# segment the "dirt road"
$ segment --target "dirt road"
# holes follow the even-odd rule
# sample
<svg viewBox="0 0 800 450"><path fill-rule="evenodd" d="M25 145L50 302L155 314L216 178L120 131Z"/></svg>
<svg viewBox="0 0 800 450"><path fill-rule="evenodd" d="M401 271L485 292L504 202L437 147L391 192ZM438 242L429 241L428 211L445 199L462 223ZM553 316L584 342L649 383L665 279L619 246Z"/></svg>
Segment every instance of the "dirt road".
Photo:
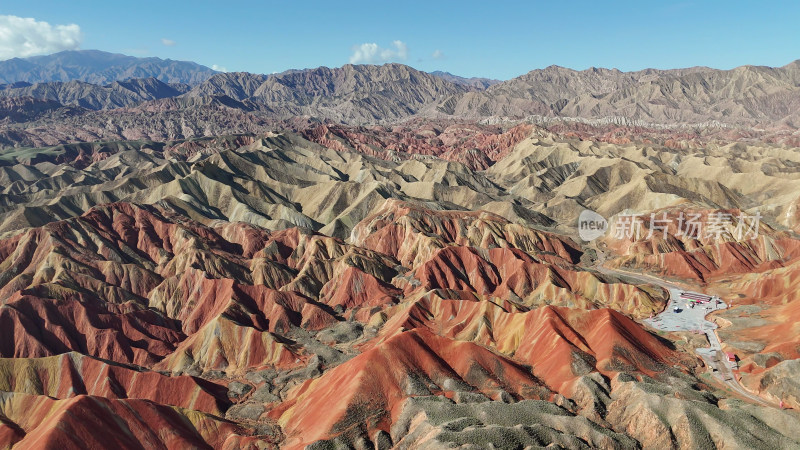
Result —
<svg viewBox="0 0 800 450"><path fill-rule="evenodd" d="M656 329L666 331L698 331L706 334L710 347L695 350L707 366L712 368L712 374L721 382L738 394L758 404L775 407L775 405L749 391L740 384L734 373L734 362L730 362L727 357L722 357L721 342L716 332L717 324L706 320L706 316L714 311L729 307L723 301L719 304L713 301L692 308L684 297L685 294L701 296L705 294L690 291L677 285L653 276L614 269L598 265L597 270L602 273L622 277L630 278L644 283L657 285L666 289L670 292L670 300L665 310L653 318L643 320L646 324ZM675 307L680 311L675 313Z"/></svg>

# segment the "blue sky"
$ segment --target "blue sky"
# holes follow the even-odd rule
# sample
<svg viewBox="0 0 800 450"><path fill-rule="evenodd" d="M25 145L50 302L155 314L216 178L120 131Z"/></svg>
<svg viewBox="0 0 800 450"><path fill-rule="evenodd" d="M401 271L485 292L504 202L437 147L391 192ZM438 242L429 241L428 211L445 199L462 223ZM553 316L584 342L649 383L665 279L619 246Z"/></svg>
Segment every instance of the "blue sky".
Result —
<svg viewBox="0 0 800 450"><path fill-rule="evenodd" d="M628 71L650 67L672 68L702 65L725 69L745 64L780 66L800 58L800 2L704 1L670 2L586 1L527 2L417 1L395 2L356 2L152 1L131 2L4 0L0 7L0 15L35 19L29 22L0 21L0 57L9 57L20 52L23 37L12 33L51 34L34 37L40 45L25 47L30 52L71 47L192 61L233 71L268 73L294 68L343 65L349 62L402 62L426 71L443 70L464 76L481 76L506 79L553 64L579 69L591 67L613 67ZM75 23L80 29L58 27Z"/></svg>

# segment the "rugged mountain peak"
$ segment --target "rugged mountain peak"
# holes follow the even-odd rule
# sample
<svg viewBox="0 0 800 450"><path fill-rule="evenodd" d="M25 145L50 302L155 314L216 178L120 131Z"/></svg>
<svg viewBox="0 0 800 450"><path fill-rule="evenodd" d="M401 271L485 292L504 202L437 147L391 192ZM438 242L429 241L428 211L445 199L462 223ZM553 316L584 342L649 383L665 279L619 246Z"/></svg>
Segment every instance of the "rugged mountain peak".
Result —
<svg viewBox="0 0 800 450"><path fill-rule="evenodd" d="M12 59L0 62L0 82L9 83L24 81L32 83L39 82L67 81L75 79L96 84L104 84L125 79L154 77L167 83L182 83L196 85L215 73L212 69L192 62L171 60L152 57L142 58L93 50L70 50L48 55Z"/></svg>
<svg viewBox="0 0 800 450"><path fill-rule="evenodd" d="M186 85L169 85L153 77L142 79L131 79L123 81L115 81L109 84L102 86L78 80L72 80L65 82L56 82L38 83L23 87L0 89L0 97L30 97L47 100L53 100L65 105L79 106L90 109L109 109L135 105L142 102L155 99L175 97L185 92Z"/></svg>
<svg viewBox="0 0 800 450"><path fill-rule="evenodd" d="M196 97L220 95L225 95L239 101L252 97L258 87L269 77L265 75L253 74L245 72L227 72L215 74L186 94L187 97Z"/></svg>
<svg viewBox="0 0 800 450"><path fill-rule="evenodd" d="M478 89L485 89L502 81L500 80L478 77L461 77L448 72L440 71L432 71L431 74L439 77L454 83L472 87Z"/></svg>

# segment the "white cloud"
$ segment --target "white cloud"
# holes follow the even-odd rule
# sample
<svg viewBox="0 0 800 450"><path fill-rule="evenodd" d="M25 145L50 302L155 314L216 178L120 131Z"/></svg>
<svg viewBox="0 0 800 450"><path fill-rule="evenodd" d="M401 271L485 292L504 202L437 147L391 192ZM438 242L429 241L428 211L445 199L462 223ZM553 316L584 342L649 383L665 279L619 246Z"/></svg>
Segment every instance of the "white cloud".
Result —
<svg viewBox="0 0 800 450"><path fill-rule="evenodd" d="M392 48L381 48L375 43L364 43L353 48L353 52L350 58L350 64L378 64L393 61L405 61L408 57L408 48L406 44L398 39L392 42Z"/></svg>
<svg viewBox="0 0 800 450"><path fill-rule="evenodd" d="M165 38L162 38L161 41L164 46L172 46L176 45L176 42L173 40Z"/></svg>
<svg viewBox="0 0 800 450"><path fill-rule="evenodd" d="M211 69L220 72L228 72L227 68L216 64L211 65Z"/></svg>
<svg viewBox="0 0 800 450"><path fill-rule="evenodd" d="M79 26L75 24L59 25L52 25L47 22L37 21L32 18L25 18L9 15L0 15L0 60L16 57L26 57L36 55L52 53L65 50L73 50L79 48L82 40L82 35Z"/></svg>
<svg viewBox="0 0 800 450"><path fill-rule="evenodd" d="M445 56L443 52L441 50L437 49L431 55L433 59L437 60L441 60L445 58Z"/></svg>

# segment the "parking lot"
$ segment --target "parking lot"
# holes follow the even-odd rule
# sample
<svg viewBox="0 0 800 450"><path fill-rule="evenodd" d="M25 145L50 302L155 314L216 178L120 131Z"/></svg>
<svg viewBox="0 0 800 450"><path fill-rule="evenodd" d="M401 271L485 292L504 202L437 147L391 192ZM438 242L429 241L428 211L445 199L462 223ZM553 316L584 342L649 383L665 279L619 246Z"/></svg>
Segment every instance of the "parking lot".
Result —
<svg viewBox="0 0 800 450"><path fill-rule="evenodd" d="M712 300L707 302L697 304L692 308L688 299L680 297L682 293L698 297L708 297L703 294L695 293L675 288L670 288L670 302L663 312L652 318L644 320L644 323L656 329L667 331L697 331L703 333L708 333L716 328L715 324L706 320L705 316L716 310L727 308L727 304L721 301L718 305L717 302ZM675 312L675 308L678 308L678 312ZM710 342L713 338L709 337Z"/></svg>

